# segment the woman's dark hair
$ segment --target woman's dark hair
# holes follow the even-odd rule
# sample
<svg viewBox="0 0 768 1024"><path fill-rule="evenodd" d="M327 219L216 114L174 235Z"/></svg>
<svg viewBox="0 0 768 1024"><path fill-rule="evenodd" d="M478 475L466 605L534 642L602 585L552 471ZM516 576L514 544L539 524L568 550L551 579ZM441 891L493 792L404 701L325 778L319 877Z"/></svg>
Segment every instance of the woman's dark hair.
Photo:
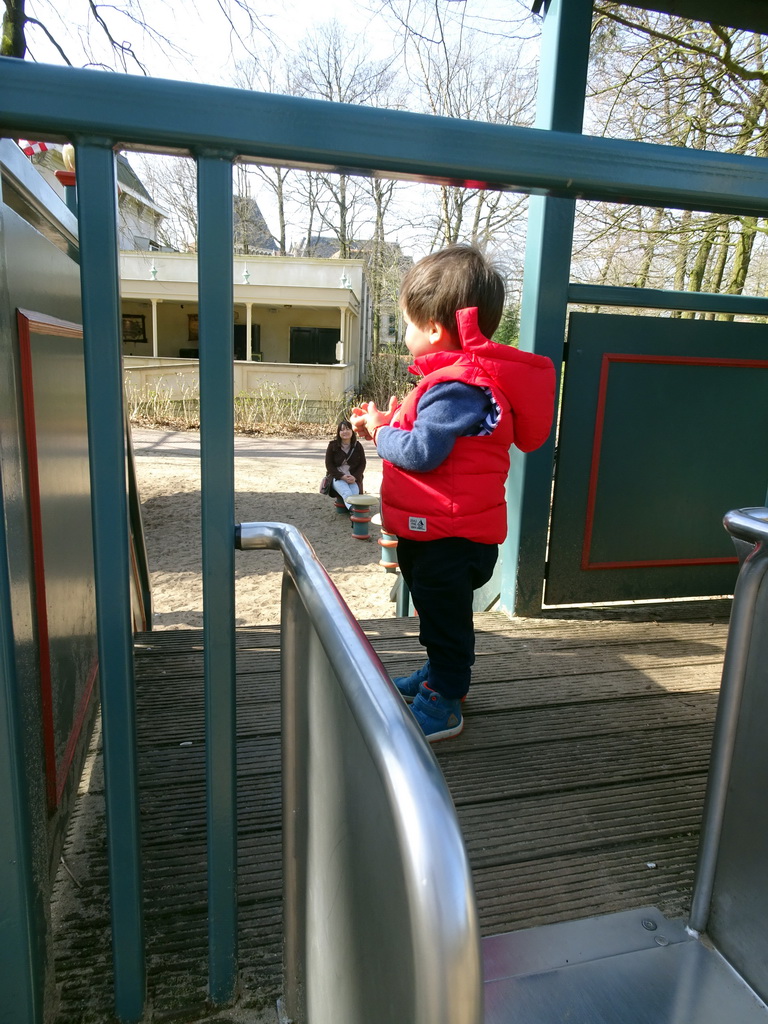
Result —
<svg viewBox="0 0 768 1024"><path fill-rule="evenodd" d="M337 429L337 440L341 441L340 433L341 427L346 427L352 430L352 442L356 441L354 430L350 421L346 420L343 420L339 422Z"/></svg>

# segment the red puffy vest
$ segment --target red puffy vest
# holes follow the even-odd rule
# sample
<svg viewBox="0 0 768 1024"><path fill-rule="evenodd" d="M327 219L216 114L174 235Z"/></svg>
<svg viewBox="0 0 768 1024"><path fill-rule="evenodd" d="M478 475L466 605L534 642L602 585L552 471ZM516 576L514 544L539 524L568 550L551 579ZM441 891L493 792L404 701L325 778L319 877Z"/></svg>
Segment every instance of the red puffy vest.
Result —
<svg viewBox="0 0 768 1024"><path fill-rule="evenodd" d="M554 366L548 358L491 342L479 332L476 307L456 312L462 349L432 353L417 358L411 370L424 376L395 413L390 426L406 430L412 429L421 396L433 385L454 380L489 389L501 411L495 430L484 436L458 437L448 457L436 469L423 473L405 471L385 460L381 492L382 520L388 532L415 540L431 540L447 537L461 537L485 543L502 543L507 533L505 483L509 468L509 450L512 444L527 452L541 446L549 435L553 416L555 381Z"/></svg>

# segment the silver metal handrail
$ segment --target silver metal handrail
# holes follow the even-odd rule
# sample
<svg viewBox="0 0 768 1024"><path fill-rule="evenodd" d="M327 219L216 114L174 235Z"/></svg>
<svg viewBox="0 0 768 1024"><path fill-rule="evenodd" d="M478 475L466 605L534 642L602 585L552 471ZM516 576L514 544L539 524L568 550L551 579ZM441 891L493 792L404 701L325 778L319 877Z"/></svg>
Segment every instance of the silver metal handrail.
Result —
<svg viewBox="0 0 768 1024"><path fill-rule="evenodd" d="M741 566L735 590L722 676L721 688L715 727L689 924L690 928L698 933L706 930L709 915L732 762L746 675L758 593L768 567L768 508L755 507L728 512L723 519L725 527L738 544ZM750 549L745 555L744 546Z"/></svg>
<svg viewBox="0 0 768 1024"><path fill-rule="evenodd" d="M724 525L730 535L754 544L768 543L768 507L752 507L728 512L724 518Z"/></svg>
<svg viewBox="0 0 768 1024"><path fill-rule="evenodd" d="M299 1024L331 1024L356 1021L377 1024L480 1024L483 1015L480 940L471 874L453 803L437 762L366 637L306 539L295 527L277 523L246 523L236 527L236 546L242 549L281 549L285 565L282 598L281 667L282 673L285 1015Z"/></svg>

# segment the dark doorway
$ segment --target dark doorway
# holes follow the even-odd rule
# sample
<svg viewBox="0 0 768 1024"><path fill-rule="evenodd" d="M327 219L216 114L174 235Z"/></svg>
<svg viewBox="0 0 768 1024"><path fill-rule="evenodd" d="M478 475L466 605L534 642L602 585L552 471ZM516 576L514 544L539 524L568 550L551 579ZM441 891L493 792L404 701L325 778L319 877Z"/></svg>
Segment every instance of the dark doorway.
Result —
<svg viewBox="0 0 768 1024"><path fill-rule="evenodd" d="M335 349L340 337L340 328L331 328L290 327L290 363L331 364L336 363Z"/></svg>
<svg viewBox="0 0 768 1024"><path fill-rule="evenodd" d="M243 324L233 324L234 336L234 358L237 360L246 360L247 327ZM251 324L251 349L252 355L260 353L260 324Z"/></svg>

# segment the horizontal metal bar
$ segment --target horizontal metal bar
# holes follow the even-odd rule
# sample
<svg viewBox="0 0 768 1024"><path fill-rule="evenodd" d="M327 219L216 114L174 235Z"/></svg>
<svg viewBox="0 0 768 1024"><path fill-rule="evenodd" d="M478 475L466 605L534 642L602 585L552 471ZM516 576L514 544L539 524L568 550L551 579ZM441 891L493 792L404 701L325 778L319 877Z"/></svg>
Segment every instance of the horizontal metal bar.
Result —
<svg viewBox="0 0 768 1024"><path fill-rule="evenodd" d="M101 134L126 147L182 151L210 149L235 153L258 162L334 169L413 180L542 194L759 215L768 214L768 168L764 159L454 119L202 85L35 64L3 57L0 61L0 133L55 139Z"/></svg>
<svg viewBox="0 0 768 1024"><path fill-rule="evenodd" d="M695 292L666 291L659 289L644 289L628 287L617 287L571 283L568 289L568 301L572 303L607 306L666 309L751 315L768 315L768 299L763 297Z"/></svg>
<svg viewBox="0 0 768 1024"><path fill-rule="evenodd" d="M757 33L768 33L768 10L765 5L765 0L739 0L735 3L725 3L721 0L676 0L661 7L658 0L634 0L632 5L656 12L662 10L673 13L678 17L724 25Z"/></svg>

